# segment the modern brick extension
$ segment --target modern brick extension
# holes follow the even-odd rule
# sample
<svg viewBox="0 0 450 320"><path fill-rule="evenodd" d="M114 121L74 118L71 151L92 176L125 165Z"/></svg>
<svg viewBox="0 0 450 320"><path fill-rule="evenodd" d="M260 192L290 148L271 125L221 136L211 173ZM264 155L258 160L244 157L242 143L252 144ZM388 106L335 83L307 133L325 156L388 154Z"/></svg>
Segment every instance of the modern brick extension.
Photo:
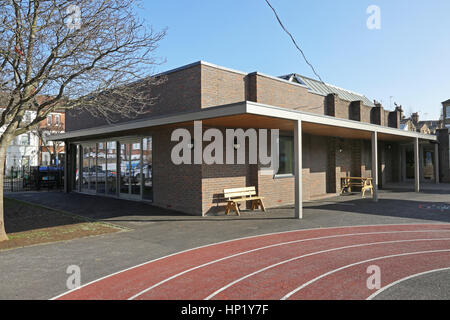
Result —
<svg viewBox="0 0 450 320"><path fill-rule="evenodd" d="M435 152L437 148L431 143L436 141L436 137L400 131L400 111L386 111L381 104L373 103L363 96L331 85L326 86L310 79L303 83L291 75L280 78L257 73L245 73L202 62L198 62L158 75L167 77L167 82L152 90L151 94L159 96L158 102L136 120L118 119L114 127L108 126L104 119L94 118L87 113L66 112L66 134L56 137L65 141L68 146L67 186L66 191L82 191L76 170L77 166L83 167L83 155L77 146L87 142L120 141L122 137L152 137L152 188L154 205L197 215L202 215L224 211L222 194L225 188L256 186L259 194L265 198L267 208L294 204L296 190L295 175L261 175L261 165L174 165L171 160L171 150L178 142L171 142L171 134L175 128L193 129L193 120L203 120L203 130L210 128L258 128L279 129L284 134L293 136L295 120L284 116L283 109L292 114L321 120L317 123L303 119L302 150L302 194L304 200L339 194L342 176L373 177L371 136L378 132L378 186L383 187L386 183L407 181L411 179L410 150L414 150L414 141L420 141L418 156L423 161L423 151ZM429 178L421 161L420 171L421 181ZM270 111L270 115L251 111L258 108ZM436 170L431 169L432 179L437 183ZM240 113L234 110L242 106L247 112ZM77 154L82 159L76 164ZM313 89L312 84L321 86ZM118 173L117 184L121 183ZM118 190L116 196L121 196Z"/></svg>

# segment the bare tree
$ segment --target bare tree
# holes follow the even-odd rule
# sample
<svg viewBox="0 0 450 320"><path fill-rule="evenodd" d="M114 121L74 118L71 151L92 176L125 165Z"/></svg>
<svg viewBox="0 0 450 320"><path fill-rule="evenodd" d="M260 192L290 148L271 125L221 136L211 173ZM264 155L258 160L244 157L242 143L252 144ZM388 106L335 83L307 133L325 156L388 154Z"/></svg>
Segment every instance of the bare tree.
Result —
<svg viewBox="0 0 450 320"><path fill-rule="evenodd" d="M104 117L111 122L117 114L131 118L147 111L157 97L151 96L151 87L160 83L163 79L148 76L154 72L153 68L162 61L153 55L166 31L155 31L142 20L137 17L136 10L141 1L134 0L0 0L0 93L5 96L6 103L0 118L0 127L5 128L0 140L0 241L8 239L4 227L3 200L3 176L6 152L9 144L16 136L34 129L51 112L57 108L73 108L90 112L94 116ZM37 112L36 118L28 124L23 120L26 110L33 110Z"/></svg>

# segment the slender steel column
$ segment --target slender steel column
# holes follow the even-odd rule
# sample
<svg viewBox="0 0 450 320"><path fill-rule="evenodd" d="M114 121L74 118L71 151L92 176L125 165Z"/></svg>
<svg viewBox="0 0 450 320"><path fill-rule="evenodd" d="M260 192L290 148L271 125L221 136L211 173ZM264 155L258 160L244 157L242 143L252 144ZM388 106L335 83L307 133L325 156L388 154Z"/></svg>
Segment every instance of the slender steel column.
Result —
<svg viewBox="0 0 450 320"><path fill-rule="evenodd" d="M296 120L294 127L294 137L295 169L295 218L299 219L303 219L303 209L302 186L302 120Z"/></svg>
<svg viewBox="0 0 450 320"><path fill-rule="evenodd" d="M378 137L377 132L373 132L372 135L372 168L373 188L374 188L373 201L378 202L378 183L379 185L378 176Z"/></svg>
<svg viewBox="0 0 450 320"><path fill-rule="evenodd" d="M420 192L420 163L419 149L420 151L419 142L419 138L415 138L414 144L414 148L415 168L415 192Z"/></svg>

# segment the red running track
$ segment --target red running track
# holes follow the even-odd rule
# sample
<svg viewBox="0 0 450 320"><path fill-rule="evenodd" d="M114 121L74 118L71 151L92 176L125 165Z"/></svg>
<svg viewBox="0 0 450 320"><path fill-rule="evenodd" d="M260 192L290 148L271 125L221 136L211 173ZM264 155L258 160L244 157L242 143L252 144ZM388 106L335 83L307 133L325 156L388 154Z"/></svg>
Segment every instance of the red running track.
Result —
<svg viewBox="0 0 450 320"><path fill-rule="evenodd" d="M450 224L426 224L424 225L394 225L349 227L303 230L265 235L229 241L193 249L165 257L110 275L54 298L67 300L88 299L182 299L186 300L217 299L249 300L262 299L366 299L377 291L367 289L368 266L380 266L382 287L409 276L428 271L450 267Z"/></svg>

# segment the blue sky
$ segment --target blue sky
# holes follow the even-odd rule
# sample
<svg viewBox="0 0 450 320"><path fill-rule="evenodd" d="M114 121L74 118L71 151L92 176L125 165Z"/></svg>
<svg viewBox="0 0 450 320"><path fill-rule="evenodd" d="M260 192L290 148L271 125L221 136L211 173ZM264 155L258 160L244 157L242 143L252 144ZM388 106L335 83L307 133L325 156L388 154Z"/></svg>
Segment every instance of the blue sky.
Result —
<svg viewBox="0 0 450 320"><path fill-rule="evenodd" d="M434 119L440 116L441 102L450 98L450 31L448 17L450 10L450 0L419 1L415 0L318 0L314 1L298 0L271 0L285 25L294 36L324 81L365 95L371 99L378 99L387 109L395 101L403 106L406 112L419 111L422 119ZM156 53L168 61L156 71L167 70L200 60L247 72L257 71L275 76L294 72L309 76L313 74L287 36L278 25L272 12L263 0L146 0L140 13L157 30L168 26L168 33ZM370 30L365 26L369 15L365 12L371 4L381 7L381 30Z"/></svg>

